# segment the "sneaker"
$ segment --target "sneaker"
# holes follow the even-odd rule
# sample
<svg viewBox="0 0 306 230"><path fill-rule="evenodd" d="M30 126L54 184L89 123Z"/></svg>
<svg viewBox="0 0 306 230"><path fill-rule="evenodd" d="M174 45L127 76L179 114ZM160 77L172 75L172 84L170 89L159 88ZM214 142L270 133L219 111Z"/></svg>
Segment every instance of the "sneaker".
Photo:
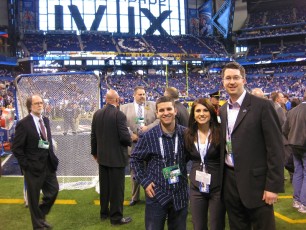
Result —
<svg viewBox="0 0 306 230"><path fill-rule="evenodd" d="M294 200L293 203L292 207L299 209L301 205L302 204L298 201Z"/></svg>
<svg viewBox="0 0 306 230"><path fill-rule="evenodd" d="M302 204L301 204L299 209L297 210L301 213L306 213L306 206Z"/></svg>

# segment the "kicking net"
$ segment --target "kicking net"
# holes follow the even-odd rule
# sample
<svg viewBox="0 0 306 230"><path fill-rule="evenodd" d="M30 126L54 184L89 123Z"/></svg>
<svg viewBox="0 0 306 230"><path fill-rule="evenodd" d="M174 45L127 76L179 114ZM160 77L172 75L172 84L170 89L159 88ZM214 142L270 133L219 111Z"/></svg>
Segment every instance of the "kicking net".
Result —
<svg viewBox="0 0 306 230"><path fill-rule="evenodd" d="M25 103L27 97L33 94L41 94L45 102L44 115L50 119L51 131L54 144L54 149L55 153L59 159L59 165L57 174L60 185L60 190L67 189L86 189L96 186L98 179L98 165L90 153L91 148L90 143L91 123L94 112L99 109L100 101L100 78L93 73L67 73L45 74L33 74L21 75L16 78L18 120L24 118L28 113Z"/></svg>

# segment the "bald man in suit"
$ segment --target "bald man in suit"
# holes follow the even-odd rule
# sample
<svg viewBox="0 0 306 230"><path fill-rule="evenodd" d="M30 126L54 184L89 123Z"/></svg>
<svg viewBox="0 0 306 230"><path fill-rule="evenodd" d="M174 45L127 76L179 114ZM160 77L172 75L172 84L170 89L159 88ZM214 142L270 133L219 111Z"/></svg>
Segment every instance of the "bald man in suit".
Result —
<svg viewBox="0 0 306 230"><path fill-rule="evenodd" d="M132 139L133 141L132 146L129 150L129 156L134 148L138 140L140 134L147 131L158 124L159 124L159 119L156 118L156 111L155 102L146 101L146 94L144 86L136 86L134 89L134 95L133 93L134 101L135 102L126 104L120 106L120 110L126 115L127 119L127 124L130 129L132 133ZM132 193L132 197L130 202L130 206L134 206L140 199L140 185L136 182L134 178L134 173L132 169L131 171Z"/></svg>
<svg viewBox="0 0 306 230"><path fill-rule="evenodd" d="M109 218L112 225L117 225L128 224L133 220L129 217L123 217L124 188L125 182L125 168L128 163L128 158L127 147L131 145L131 138L127 126L126 117L118 108L120 99L118 93L114 90L109 90L106 95L106 105L101 109L97 110L94 114L92 122L91 139L91 153L99 165L100 198L100 217L103 221Z"/></svg>

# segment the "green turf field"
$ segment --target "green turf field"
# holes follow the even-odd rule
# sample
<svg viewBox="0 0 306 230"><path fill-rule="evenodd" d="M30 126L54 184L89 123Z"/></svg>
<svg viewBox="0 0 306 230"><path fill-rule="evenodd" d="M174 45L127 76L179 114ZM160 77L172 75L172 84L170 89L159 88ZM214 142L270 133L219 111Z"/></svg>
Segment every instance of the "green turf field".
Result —
<svg viewBox="0 0 306 230"><path fill-rule="evenodd" d="M144 229L144 211L145 205L143 191L142 194L142 202L133 207L124 206L124 216L130 216L134 219L130 224L121 226L111 226L109 221L101 222L99 218L99 206L94 203L99 201L99 195L92 189L80 191L60 191L58 199L47 219L54 227L55 230L82 229L90 230L101 229L105 230L110 229L124 229L139 230ZM31 225L29 211L22 203L23 196L22 192L23 186L23 179L14 177L2 177L0 179L0 230L32 230ZM292 206L292 191L291 184L286 179L286 193L280 194L280 198L278 202L275 206L277 229L299 230L306 229L306 214L302 214L296 211ZM130 198L130 178L126 178L126 193L125 199L127 202ZM189 211L188 220L188 229L192 229L191 216ZM60 204L68 201L76 204ZM228 224L226 229L229 229Z"/></svg>

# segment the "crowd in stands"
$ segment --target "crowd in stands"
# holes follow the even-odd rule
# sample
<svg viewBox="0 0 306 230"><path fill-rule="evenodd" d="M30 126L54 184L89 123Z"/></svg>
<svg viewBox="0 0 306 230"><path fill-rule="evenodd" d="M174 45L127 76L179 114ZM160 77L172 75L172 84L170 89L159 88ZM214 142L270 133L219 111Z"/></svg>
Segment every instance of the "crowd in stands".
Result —
<svg viewBox="0 0 306 230"><path fill-rule="evenodd" d="M4 80L1 80L1 72L0 75L0 117L2 112L1 108L13 108L14 106L14 96L15 88L13 82L8 81Z"/></svg>
<svg viewBox="0 0 306 230"><path fill-rule="evenodd" d="M178 46L176 42L174 41L172 36L163 36L147 35L142 36L144 37L150 47L157 53L183 53L182 49Z"/></svg>
<svg viewBox="0 0 306 230"><path fill-rule="evenodd" d="M45 54L47 52L68 52L83 51L114 52L118 53L118 55L126 53L151 54L161 53L166 54L173 54L173 53L182 55L195 54L203 54L207 56L226 56L227 54L223 45L214 39L207 37L195 37L190 35L172 36L165 36L151 35L137 36L118 34L114 34L98 32L83 32L80 36L73 32L69 33L56 33L54 32L45 34L36 32L28 32L24 34L21 45L23 51L29 56Z"/></svg>
<svg viewBox="0 0 306 230"><path fill-rule="evenodd" d="M96 51L113 52L117 52L116 46L115 45L110 34L102 33L90 33L89 32L81 34L81 39L83 46L83 51Z"/></svg>
<svg viewBox="0 0 306 230"><path fill-rule="evenodd" d="M266 26L284 25L288 24L301 23L305 23L306 19L305 15L306 7L306 6L301 6L303 7L292 7L281 9L273 9L261 11L255 11L251 13L249 19L246 24L245 28L256 28Z"/></svg>
<svg viewBox="0 0 306 230"><path fill-rule="evenodd" d="M290 26L282 27L278 26L278 27L259 28L254 30L248 30L242 31L237 40L250 39L266 38L273 37L278 37L292 35L306 34L306 26L305 24L301 24L299 25Z"/></svg>
<svg viewBox="0 0 306 230"><path fill-rule="evenodd" d="M58 51L81 51L80 44L78 38L76 34L72 33L73 34L46 34L46 42L47 50Z"/></svg>
<svg viewBox="0 0 306 230"><path fill-rule="evenodd" d="M133 89L135 85L142 85L146 87L147 95L148 100L155 100L163 93L166 86L172 86L178 89L181 97L185 100L191 101L199 97L208 97L210 93L220 90L222 99L222 88L220 82L220 73L208 74L201 74L190 72L187 77L185 73L178 73L170 72L167 76L159 74L148 74L142 75L138 74L126 73L123 75L113 75L101 76L101 88L102 92L106 92L110 88L115 89L123 99L122 103L128 103L133 101ZM274 91L281 91L289 95L293 95L301 98L306 84L306 66L300 65L290 65L288 66L260 67L254 66L246 66L248 87L251 88L261 88L266 94ZM90 100L96 96L87 94L84 98L84 92L90 92L89 88L94 86L90 79L79 79L74 81L72 77L71 87L67 88L58 82L53 80L40 82L38 88L45 89L41 92L50 99L50 104L63 104L64 100L80 101L84 110L88 111L92 110L93 105L90 104ZM27 83L30 90L35 91L35 87L31 83L33 80L29 78ZM0 71L0 76L7 76L11 74L4 69ZM59 94L54 95L54 88L63 88ZM75 82L79 82L80 80L84 82L76 85ZM9 84L4 83L8 86L13 86L13 83ZM188 76L188 91L186 86ZM77 85L83 85L79 88Z"/></svg>
<svg viewBox="0 0 306 230"><path fill-rule="evenodd" d="M180 36L174 36L173 38L176 42L178 46L184 49L187 53L194 54L198 53L209 54L214 54L214 53L211 48L206 45L205 42L198 38L191 35L182 35Z"/></svg>
<svg viewBox="0 0 306 230"><path fill-rule="evenodd" d="M36 56L43 55L44 53L44 47L45 35L41 33L33 33L29 34L24 34L23 42L28 52L27 56L31 55Z"/></svg>
<svg viewBox="0 0 306 230"><path fill-rule="evenodd" d="M292 35L306 34L306 15L305 17L306 6L300 6L298 7L288 7L281 9L273 9L257 11L252 12L249 16L244 27L237 36L238 41L241 40L253 39L274 37L278 37Z"/></svg>
<svg viewBox="0 0 306 230"><path fill-rule="evenodd" d="M304 58L306 53L306 44L305 44L301 41L297 41L293 42L287 42L282 45L280 43L276 44L262 44L260 47L255 45L249 46L247 53L243 56L241 56L236 60L239 61L252 61L269 60L288 59L292 58L295 59L301 57L299 58Z"/></svg>

